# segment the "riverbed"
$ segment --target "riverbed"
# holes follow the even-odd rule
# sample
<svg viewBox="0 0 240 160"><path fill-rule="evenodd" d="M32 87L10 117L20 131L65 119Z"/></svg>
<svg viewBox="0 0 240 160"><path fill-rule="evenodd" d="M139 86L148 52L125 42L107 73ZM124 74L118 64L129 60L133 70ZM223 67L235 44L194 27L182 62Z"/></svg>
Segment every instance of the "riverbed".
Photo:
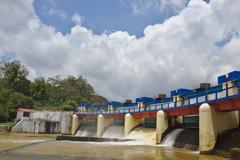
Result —
<svg viewBox="0 0 240 160"><path fill-rule="evenodd" d="M225 158L217 157L218 156L199 155L198 152L193 152L181 149L169 148L158 146L143 145L139 143L129 142L97 142L99 143L91 142L81 142L59 141L55 141L55 135L48 135L20 134L14 133L16 134L0 134L0 154L1 160L67 160L226 160Z"/></svg>

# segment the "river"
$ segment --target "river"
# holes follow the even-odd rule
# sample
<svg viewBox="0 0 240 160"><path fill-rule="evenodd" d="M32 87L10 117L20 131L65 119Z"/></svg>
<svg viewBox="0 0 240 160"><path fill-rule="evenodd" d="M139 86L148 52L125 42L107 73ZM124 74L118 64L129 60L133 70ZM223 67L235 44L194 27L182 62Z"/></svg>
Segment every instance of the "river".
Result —
<svg viewBox="0 0 240 160"><path fill-rule="evenodd" d="M0 153L1 160L92 160L90 159L97 160L225 160L224 158L213 156L200 155L196 152L193 152L180 149L167 148L156 146L147 146L135 145L128 142L106 143L80 142L58 141L44 141L39 142L35 142L31 144L24 145L17 148L6 151Z"/></svg>
<svg viewBox="0 0 240 160"><path fill-rule="evenodd" d="M227 159L215 156L200 155L196 152L189 151L170 147L169 148L165 147L150 145L142 145L141 143L131 142L97 142L99 143L91 142L82 142L60 141L55 141L55 135L34 134L12 133L0 133L0 160L225 160Z"/></svg>

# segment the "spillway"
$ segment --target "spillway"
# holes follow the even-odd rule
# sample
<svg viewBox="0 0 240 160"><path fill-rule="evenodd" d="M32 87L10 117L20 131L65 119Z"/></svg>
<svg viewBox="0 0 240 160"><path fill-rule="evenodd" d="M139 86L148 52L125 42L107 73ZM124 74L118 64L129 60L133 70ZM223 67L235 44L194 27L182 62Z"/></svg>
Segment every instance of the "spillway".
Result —
<svg viewBox="0 0 240 160"><path fill-rule="evenodd" d="M166 136L163 140L162 143L162 145L173 147L175 143L177 138L179 135L184 129L178 128L180 129L175 129L172 131L167 135Z"/></svg>
<svg viewBox="0 0 240 160"><path fill-rule="evenodd" d="M86 123L88 124L82 124L84 125L80 126L76 133L76 136L85 137L96 137L97 126L96 123L91 123L93 124L89 123Z"/></svg>
<svg viewBox="0 0 240 160"><path fill-rule="evenodd" d="M120 138L120 139L124 138L124 129L123 125L119 124L114 124L110 126L105 130L105 131L102 136L104 138Z"/></svg>
<svg viewBox="0 0 240 160"><path fill-rule="evenodd" d="M162 142L161 145L165 146L181 148L192 150L198 150L199 146L199 133L198 129L186 129L178 128L173 130L164 137Z"/></svg>
<svg viewBox="0 0 240 160"><path fill-rule="evenodd" d="M144 144L152 145L156 144L156 129L154 128L148 128L140 126L140 127L135 128L134 130L130 132L130 134L125 138L131 139L135 139L135 140L143 143Z"/></svg>

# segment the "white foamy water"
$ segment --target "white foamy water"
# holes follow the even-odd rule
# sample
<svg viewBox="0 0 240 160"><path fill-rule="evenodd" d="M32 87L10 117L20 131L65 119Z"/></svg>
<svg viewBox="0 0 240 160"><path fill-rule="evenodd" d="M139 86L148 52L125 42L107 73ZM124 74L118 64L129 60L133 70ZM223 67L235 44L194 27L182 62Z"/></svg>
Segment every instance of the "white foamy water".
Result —
<svg viewBox="0 0 240 160"><path fill-rule="evenodd" d="M170 132L163 140L161 145L166 146L170 146L171 148L174 144L178 136L184 129L179 129L181 128L177 129L176 129Z"/></svg>
<svg viewBox="0 0 240 160"><path fill-rule="evenodd" d="M124 127L122 125L114 124L110 126L105 130L105 131L102 136L104 138L122 138L120 139L124 138Z"/></svg>
<svg viewBox="0 0 240 160"><path fill-rule="evenodd" d="M134 143L137 143L149 145L155 145L156 141L156 130L157 129L153 128L138 127L136 128L132 131L130 133L126 138L129 139L134 139L137 141Z"/></svg>
<svg viewBox="0 0 240 160"><path fill-rule="evenodd" d="M76 136L85 137L96 137L96 133L97 127L95 124L85 124L81 126L76 133L75 137Z"/></svg>

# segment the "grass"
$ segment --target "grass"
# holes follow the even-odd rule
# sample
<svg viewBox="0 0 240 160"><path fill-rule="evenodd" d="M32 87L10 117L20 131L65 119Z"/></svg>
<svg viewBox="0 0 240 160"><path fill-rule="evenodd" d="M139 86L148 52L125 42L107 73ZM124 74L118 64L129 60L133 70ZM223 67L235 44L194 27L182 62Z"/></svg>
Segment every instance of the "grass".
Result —
<svg viewBox="0 0 240 160"><path fill-rule="evenodd" d="M16 124L13 122L0 122L0 126L10 126Z"/></svg>
<svg viewBox="0 0 240 160"><path fill-rule="evenodd" d="M15 124L15 122L3 122L5 123L1 122L0 123L0 129L4 129L5 131L9 131L10 132L12 128Z"/></svg>

